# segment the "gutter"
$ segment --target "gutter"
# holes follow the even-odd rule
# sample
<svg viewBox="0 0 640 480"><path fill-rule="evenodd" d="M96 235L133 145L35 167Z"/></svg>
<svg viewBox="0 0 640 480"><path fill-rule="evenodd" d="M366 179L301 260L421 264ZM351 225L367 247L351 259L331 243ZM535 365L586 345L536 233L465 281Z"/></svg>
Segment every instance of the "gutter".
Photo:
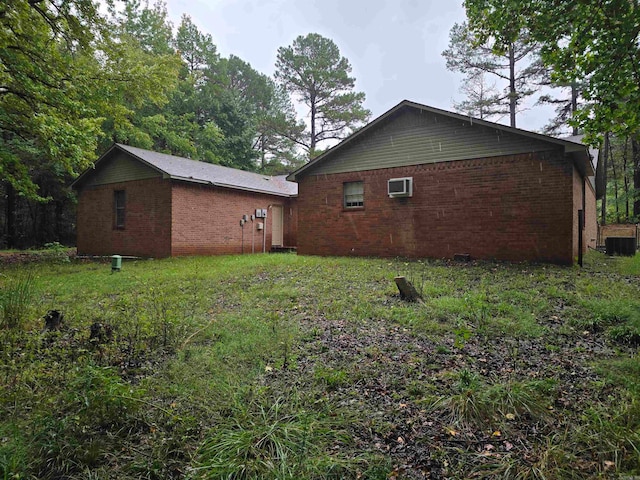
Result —
<svg viewBox="0 0 640 480"><path fill-rule="evenodd" d="M168 175L167 177L173 180L182 181L189 183L194 183L213 186L218 187L244 191L255 193L258 193L287 198L297 196L297 194L291 194L280 192L269 191L265 190L228 184L197 179L190 177L185 177Z"/></svg>

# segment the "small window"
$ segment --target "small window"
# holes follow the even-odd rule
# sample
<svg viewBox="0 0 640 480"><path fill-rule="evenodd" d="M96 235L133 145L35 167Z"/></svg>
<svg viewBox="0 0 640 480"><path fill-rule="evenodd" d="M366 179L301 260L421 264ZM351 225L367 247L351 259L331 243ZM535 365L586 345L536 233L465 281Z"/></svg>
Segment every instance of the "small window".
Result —
<svg viewBox="0 0 640 480"><path fill-rule="evenodd" d="M362 180L357 182L348 182L344 183L344 208L355 208L364 206L363 184Z"/></svg>
<svg viewBox="0 0 640 480"><path fill-rule="evenodd" d="M124 190L115 190L114 193L114 225L116 229L124 229L125 225L125 208L126 198Z"/></svg>

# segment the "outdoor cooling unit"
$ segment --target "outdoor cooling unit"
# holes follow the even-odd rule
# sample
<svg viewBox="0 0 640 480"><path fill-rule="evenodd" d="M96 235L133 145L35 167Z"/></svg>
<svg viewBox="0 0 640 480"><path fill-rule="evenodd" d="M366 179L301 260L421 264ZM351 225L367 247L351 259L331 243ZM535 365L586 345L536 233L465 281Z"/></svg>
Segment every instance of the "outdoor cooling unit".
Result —
<svg viewBox="0 0 640 480"><path fill-rule="evenodd" d="M413 192L413 177L404 177L402 178L393 178L388 180L388 193L389 197L411 197Z"/></svg>

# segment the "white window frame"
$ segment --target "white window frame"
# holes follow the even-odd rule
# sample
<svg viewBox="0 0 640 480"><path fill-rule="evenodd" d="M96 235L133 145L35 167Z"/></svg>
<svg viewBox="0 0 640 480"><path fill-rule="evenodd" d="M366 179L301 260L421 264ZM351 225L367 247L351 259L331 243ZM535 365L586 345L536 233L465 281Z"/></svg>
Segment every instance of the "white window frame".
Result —
<svg viewBox="0 0 640 480"><path fill-rule="evenodd" d="M114 197L114 229L121 230L125 228L126 218L126 191L122 189L123 190L114 190L113 199Z"/></svg>
<svg viewBox="0 0 640 480"><path fill-rule="evenodd" d="M355 209L364 207L364 181L353 181L351 182L343 182L343 207L346 209Z"/></svg>

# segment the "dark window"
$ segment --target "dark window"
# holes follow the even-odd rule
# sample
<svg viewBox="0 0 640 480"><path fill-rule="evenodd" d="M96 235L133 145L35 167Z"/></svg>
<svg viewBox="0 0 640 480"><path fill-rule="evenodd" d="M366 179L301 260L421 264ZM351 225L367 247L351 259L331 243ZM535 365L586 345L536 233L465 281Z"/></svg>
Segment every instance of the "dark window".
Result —
<svg viewBox="0 0 640 480"><path fill-rule="evenodd" d="M344 190L344 208L355 208L364 206L363 184L362 180L357 182L347 182L343 184Z"/></svg>
<svg viewBox="0 0 640 480"><path fill-rule="evenodd" d="M114 193L114 225L116 229L124 229L125 225L125 208L126 198L124 190L115 190Z"/></svg>

